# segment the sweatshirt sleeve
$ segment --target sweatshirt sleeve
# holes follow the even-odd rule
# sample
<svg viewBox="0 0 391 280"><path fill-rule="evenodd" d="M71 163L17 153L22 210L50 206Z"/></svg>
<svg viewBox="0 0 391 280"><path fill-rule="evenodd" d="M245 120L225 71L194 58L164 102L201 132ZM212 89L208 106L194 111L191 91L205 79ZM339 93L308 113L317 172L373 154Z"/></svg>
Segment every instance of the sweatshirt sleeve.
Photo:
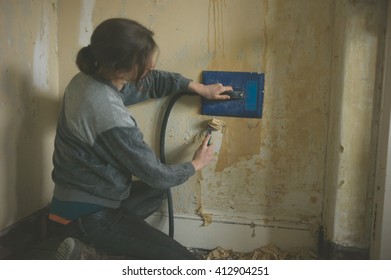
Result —
<svg viewBox="0 0 391 280"><path fill-rule="evenodd" d="M187 90L191 80L182 76L181 74L177 73L170 72L157 70L153 70L143 79L138 87L134 84L130 83L126 85L122 91L123 95L124 105L127 106L144 101L151 98L158 98L163 97L175 92Z"/></svg>
<svg viewBox="0 0 391 280"><path fill-rule="evenodd" d="M113 165L125 174L133 174L152 187L166 189L184 183L190 177L196 173L194 167L190 162L179 164L167 165L160 162L156 155L144 141L142 133L137 127L115 127L99 135L96 144L98 149L102 149L111 153L108 160Z"/></svg>

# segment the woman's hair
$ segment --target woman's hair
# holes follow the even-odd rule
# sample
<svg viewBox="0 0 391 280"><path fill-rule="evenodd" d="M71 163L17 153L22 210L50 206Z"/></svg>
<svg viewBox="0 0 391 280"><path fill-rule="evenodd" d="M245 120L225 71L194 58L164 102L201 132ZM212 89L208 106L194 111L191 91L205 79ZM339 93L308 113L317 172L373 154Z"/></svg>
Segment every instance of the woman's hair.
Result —
<svg viewBox="0 0 391 280"><path fill-rule="evenodd" d="M103 67L113 71L120 70L130 70L137 66L136 84L140 80L142 76L147 69L149 60L158 47L153 38L153 32L137 22L129 19L119 18L113 18L104 21L97 26L91 37L91 44L80 49L77 56L76 63L81 72L90 75L97 73L100 67Z"/></svg>

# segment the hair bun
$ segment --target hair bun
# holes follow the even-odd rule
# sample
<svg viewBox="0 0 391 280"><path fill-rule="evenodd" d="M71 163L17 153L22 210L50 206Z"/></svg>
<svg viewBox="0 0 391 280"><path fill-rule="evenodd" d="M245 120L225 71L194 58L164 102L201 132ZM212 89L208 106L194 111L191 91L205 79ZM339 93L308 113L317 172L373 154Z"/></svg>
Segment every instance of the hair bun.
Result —
<svg viewBox="0 0 391 280"><path fill-rule="evenodd" d="M98 70L98 65L97 61L94 56L91 45L89 43L89 45L80 49L77 55L76 62L77 65L80 71L88 75L90 75L95 74Z"/></svg>

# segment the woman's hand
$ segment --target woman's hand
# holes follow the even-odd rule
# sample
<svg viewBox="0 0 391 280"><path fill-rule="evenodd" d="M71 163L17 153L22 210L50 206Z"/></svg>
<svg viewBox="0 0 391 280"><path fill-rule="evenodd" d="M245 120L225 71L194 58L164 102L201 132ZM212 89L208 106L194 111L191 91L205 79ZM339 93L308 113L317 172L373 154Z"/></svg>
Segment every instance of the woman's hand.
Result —
<svg viewBox="0 0 391 280"><path fill-rule="evenodd" d="M208 145L209 140L211 136L210 132L207 135L200 146L196 151L193 157L192 163L196 171L200 170L206 166L213 160L214 154L214 145L212 144Z"/></svg>
<svg viewBox="0 0 391 280"><path fill-rule="evenodd" d="M227 95L222 95L224 92L233 90L231 86L224 86L220 83L208 85L206 85L192 81L191 81L189 85L189 90L194 92L207 99L214 100L222 100L229 99L231 98Z"/></svg>

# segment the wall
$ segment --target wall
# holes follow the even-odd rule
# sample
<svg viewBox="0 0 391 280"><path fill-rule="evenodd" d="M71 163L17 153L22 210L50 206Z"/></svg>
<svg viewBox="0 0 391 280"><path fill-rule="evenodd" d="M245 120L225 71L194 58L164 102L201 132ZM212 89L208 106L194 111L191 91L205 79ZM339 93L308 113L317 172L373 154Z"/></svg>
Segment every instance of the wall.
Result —
<svg viewBox="0 0 391 280"><path fill-rule="evenodd" d="M1 8L1 42L1 65L11 65L15 72L11 73L1 66L1 142L2 151L0 188L2 203L0 222L2 229L48 202L52 188L50 180L53 127L61 94L69 80L76 72L74 58L80 47L87 45L94 26L108 17L128 17L138 20L153 30L160 49L158 68L179 72L198 81L202 70L264 72L266 76L263 119L222 118L227 123L224 132L213 137L219 144L217 161L182 185L173 189L176 217L180 228L176 231L177 239L189 245L208 247L219 245L245 250L273 242L284 247L301 246L315 246L315 231L324 220L330 240L349 246L367 247L369 243L371 178L374 164L373 152L376 129L371 126L376 121L378 72L377 58L382 41L386 1L329 1L189 0L109 1L54 1L44 0L27 2L0 0ZM190 160L193 152L198 145L208 117L199 115L200 100L196 97L187 97L180 100L173 110L168 127L167 144L167 161L174 162ZM161 118L168 99L144 102L130 108L150 145L156 147ZM166 226L166 218L156 218L162 227ZM37 55L33 50L45 48L49 50ZM211 218L211 224L203 226L203 218ZM231 232L235 232L229 240L222 241ZM20 24L22 18L32 24ZM15 95L10 95L10 88L15 89ZM20 82L26 76L30 81Z"/></svg>
<svg viewBox="0 0 391 280"><path fill-rule="evenodd" d="M371 219L373 199L376 150L381 90L382 86L382 72L386 21L387 1L336 1L333 51L330 100L330 114L328 136L328 150L326 160L325 195L324 215L328 238L338 244L362 248L368 248L370 242L371 228Z"/></svg>
<svg viewBox="0 0 391 280"><path fill-rule="evenodd" d="M391 5L389 4L388 8L387 27L384 72L383 74L384 78L382 90L382 99L380 111L379 133L377 165L376 172L374 196L373 217L373 233L371 237L371 259L391 259L391 226L389 222L391 218L391 139L390 135L391 131L391 96L389 93L391 90L391 35Z"/></svg>
<svg viewBox="0 0 391 280"><path fill-rule="evenodd" d="M55 1L16 1L0 0L0 135L0 228L3 229L47 204L52 194L52 183L50 175L54 133L58 108L58 68L57 45L57 14Z"/></svg>

